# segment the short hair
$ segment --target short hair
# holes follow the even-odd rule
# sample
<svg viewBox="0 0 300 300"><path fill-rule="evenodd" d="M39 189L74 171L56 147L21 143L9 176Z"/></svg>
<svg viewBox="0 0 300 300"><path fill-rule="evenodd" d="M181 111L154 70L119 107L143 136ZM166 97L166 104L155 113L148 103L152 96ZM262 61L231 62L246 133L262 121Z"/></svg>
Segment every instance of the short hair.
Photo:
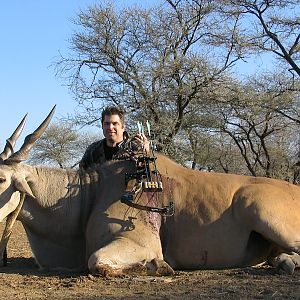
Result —
<svg viewBox="0 0 300 300"><path fill-rule="evenodd" d="M104 118L105 116L118 115L121 121L122 125L124 125L125 117L125 113L121 108L114 106L107 106L107 107L103 109L101 116L101 124L103 125Z"/></svg>

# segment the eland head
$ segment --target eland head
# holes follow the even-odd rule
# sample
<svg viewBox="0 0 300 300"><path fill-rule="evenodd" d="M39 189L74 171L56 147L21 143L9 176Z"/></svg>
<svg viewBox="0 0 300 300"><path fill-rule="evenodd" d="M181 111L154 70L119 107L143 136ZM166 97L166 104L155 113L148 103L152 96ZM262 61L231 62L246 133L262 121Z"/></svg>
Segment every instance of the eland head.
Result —
<svg viewBox="0 0 300 300"><path fill-rule="evenodd" d="M26 179L26 174L22 172L17 172L20 162L27 160L30 152L35 143L45 131L51 120L56 106L54 106L49 114L37 129L33 133L26 136L23 144L17 152L14 152L14 148L17 140L21 133L24 127L27 116L27 113L9 139L7 139L5 147L3 151L0 155L0 219L1 221L17 208L21 198L21 193L34 197L30 187Z"/></svg>

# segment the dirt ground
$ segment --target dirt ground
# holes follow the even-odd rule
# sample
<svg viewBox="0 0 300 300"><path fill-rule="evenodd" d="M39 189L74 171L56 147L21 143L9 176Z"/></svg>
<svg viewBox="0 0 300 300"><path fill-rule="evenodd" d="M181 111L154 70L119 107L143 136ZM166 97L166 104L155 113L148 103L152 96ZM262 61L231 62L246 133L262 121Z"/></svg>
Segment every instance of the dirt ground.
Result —
<svg viewBox="0 0 300 300"><path fill-rule="evenodd" d="M274 270L265 266L241 269L198 271L181 271L170 277L145 277L133 276L121 278L110 278L106 279L82 273L78 274L40 272L36 266L21 223L17 221L8 245L8 254L9 258L7 267L0 267L0 299L42 299L46 298L53 299L300 299L300 269L292 276L276 274ZM2 233L3 223L0 228Z"/></svg>

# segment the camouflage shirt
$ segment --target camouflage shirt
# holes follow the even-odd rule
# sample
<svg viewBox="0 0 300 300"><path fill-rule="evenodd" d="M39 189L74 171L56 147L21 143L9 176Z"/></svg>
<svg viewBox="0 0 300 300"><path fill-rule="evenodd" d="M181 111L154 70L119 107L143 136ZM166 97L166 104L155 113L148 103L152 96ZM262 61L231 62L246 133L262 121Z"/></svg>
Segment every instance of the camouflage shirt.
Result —
<svg viewBox="0 0 300 300"><path fill-rule="evenodd" d="M119 151L119 147L118 146L114 147L108 147L106 143L106 139L102 139L102 140L97 141L88 146L79 164L79 166L85 169L92 166L94 164L102 164L107 161L112 159L113 155L117 153Z"/></svg>
<svg viewBox="0 0 300 300"><path fill-rule="evenodd" d="M123 141L119 142L116 147L111 147L107 146L106 140L105 138L101 140L95 142L90 145L86 150L79 164L79 167L86 169L90 167L94 164L102 164L109 160L112 160L113 156L118 153L120 149L129 149L132 151L137 151L141 149L141 146L134 141L135 140L130 139L128 133L124 130Z"/></svg>

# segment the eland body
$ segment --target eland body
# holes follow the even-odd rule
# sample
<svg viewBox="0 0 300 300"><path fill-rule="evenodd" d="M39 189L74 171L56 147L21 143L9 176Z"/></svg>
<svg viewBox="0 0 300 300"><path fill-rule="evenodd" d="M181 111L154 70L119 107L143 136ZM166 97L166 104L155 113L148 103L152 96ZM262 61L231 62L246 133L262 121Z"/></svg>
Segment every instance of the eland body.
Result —
<svg viewBox="0 0 300 300"><path fill-rule="evenodd" d="M284 273L292 273L300 264L300 187L287 182L268 178L212 173L203 173L182 167L163 155L157 154L157 166L162 178L164 191L156 194L150 192L141 194L138 200L142 205L160 205L164 206L173 200L175 207L175 214L170 217L164 217L154 212L136 210L119 201L126 190L125 174L136 171L136 164L129 160L112 161L100 166L86 170L67 170L30 166L23 163L34 142L38 139L49 123L53 112L51 112L44 122L33 134L26 138L24 144L18 152L12 152L14 143L10 141L1 155L0 174L0 219L2 220L15 210L21 200L21 195L25 195L23 206L18 216L24 227L37 262L42 268L86 269L95 274L114 276L125 274L171 275L174 269L215 269L250 266L267 261Z"/></svg>

